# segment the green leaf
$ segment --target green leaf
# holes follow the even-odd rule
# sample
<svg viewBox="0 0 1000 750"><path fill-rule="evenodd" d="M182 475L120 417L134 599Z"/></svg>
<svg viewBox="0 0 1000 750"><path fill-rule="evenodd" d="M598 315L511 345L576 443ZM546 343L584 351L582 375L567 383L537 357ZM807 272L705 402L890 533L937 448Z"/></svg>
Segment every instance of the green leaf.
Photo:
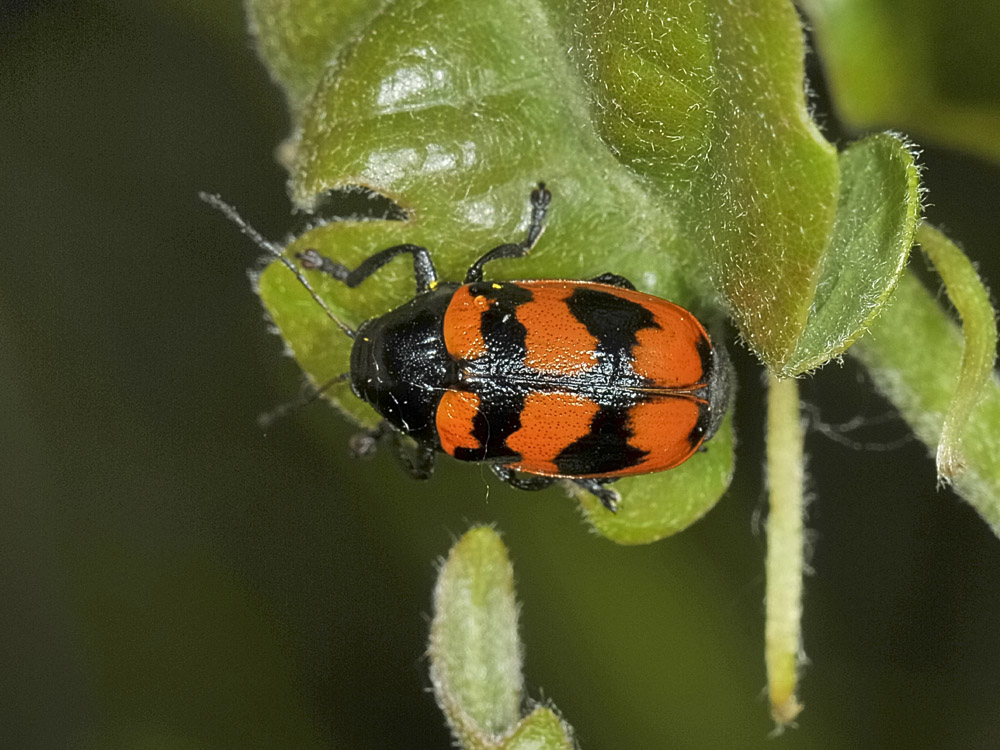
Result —
<svg viewBox="0 0 1000 750"><path fill-rule="evenodd" d="M872 329L852 350L865 365L877 385L900 410L919 438L931 449L935 449L941 436L943 423L956 395L963 354L963 340L959 329L920 282L908 274L904 274L891 303ZM980 514L996 533L1000 534L1000 384L993 372L987 381L983 395L973 410L963 434L965 469L954 480L955 488Z"/></svg>
<svg viewBox="0 0 1000 750"><path fill-rule="evenodd" d="M594 103L592 110L601 135L618 160L642 177L657 200L667 206L681 233L705 264L699 272L711 276L728 301L733 318L750 346L771 369L782 371L807 322L819 265L828 242L837 207L838 171L836 150L823 139L808 113L804 93L802 36L796 11L786 0L767 0L753 3L702 2L637 2L579 10L574 16L578 65Z"/></svg>
<svg viewBox="0 0 1000 750"><path fill-rule="evenodd" d="M519 720L523 689L521 669L521 647L517 632L517 608L514 596L513 571L503 543L492 529L481 527L468 531L452 549L440 572L434 595L434 609L429 648L431 679L437 699L454 733L464 747L485 746L513 730Z"/></svg>
<svg viewBox="0 0 1000 750"><path fill-rule="evenodd" d="M841 119L858 129L888 127L902 129L921 138L964 149L1000 161L1000 51L994 34L985 32L1000 27L1000 3L991 1L954 4L940 0L799 0L815 29L816 42L832 90L834 104Z"/></svg>
<svg viewBox="0 0 1000 750"><path fill-rule="evenodd" d="M782 376L792 376L820 366L844 351L865 332L890 296L907 262L919 215L919 179L914 159L903 141L890 134L872 136L854 144L841 154L841 192L833 235L821 268L808 323L793 353L782 369Z"/></svg>
<svg viewBox="0 0 1000 750"><path fill-rule="evenodd" d="M516 263L497 263L491 270L499 278L587 278L612 270L711 319L719 314L697 256L662 205L615 159L590 126L586 94L536 4L506 3L487 15L462 4L431 2L417 5L398 3L375 21L314 98L304 119L298 160L293 177L293 194L298 204L309 207L322 192L339 187L364 184L392 198L408 212L408 221L337 222L310 231L291 244L290 253L312 247L351 266L392 243L411 242L430 247L443 279L460 279L470 262L487 249L524 232L529 212L527 195L535 180L546 179L555 195L546 234L530 258ZM348 343L283 268L266 270L260 281L261 294L278 328L313 381L320 384L348 369ZM391 264L360 291L316 279L315 286L338 315L354 325L404 302L413 295L412 271L405 262ZM687 524L703 514L722 495L731 474L731 451L718 447L709 461L695 462L713 474L678 494L674 481L649 480L644 496L672 498L679 508L691 508ZM361 423L372 424L375 414L340 386L329 395ZM732 443L728 425L715 441L722 446Z"/></svg>

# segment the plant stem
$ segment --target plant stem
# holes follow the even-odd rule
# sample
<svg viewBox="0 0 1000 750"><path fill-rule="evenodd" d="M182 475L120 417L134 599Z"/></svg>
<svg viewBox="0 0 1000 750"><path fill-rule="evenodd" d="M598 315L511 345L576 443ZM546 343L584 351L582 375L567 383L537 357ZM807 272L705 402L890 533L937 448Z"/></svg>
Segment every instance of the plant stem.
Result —
<svg viewBox="0 0 1000 750"><path fill-rule="evenodd" d="M770 374L769 379L767 455L770 506L767 528L765 657L768 675L768 686L772 716L780 728L792 722L801 710L796 694L799 660L801 648L802 579L804 566L803 523L804 506L803 485L803 439L797 383L794 379L779 379Z"/></svg>

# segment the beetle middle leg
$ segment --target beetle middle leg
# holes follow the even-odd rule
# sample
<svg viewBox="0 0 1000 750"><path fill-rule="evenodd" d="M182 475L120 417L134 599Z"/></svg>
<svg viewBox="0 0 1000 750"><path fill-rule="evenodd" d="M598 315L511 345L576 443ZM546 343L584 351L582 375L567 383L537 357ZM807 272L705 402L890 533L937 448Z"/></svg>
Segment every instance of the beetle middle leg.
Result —
<svg viewBox="0 0 1000 750"><path fill-rule="evenodd" d="M637 289L632 282L626 278L617 274L607 272L589 280L593 282L606 284L633 291Z"/></svg>
<svg viewBox="0 0 1000 750"><path fill-rule="evenodd" d="M349 446L352 458L368 458L374 455L379 441L385 437L391 439L397 460L411 478L422 480L429 479L433 473L436 458L434 449L418 444L414 450L407 446L404 437L387 422L383 421L373 429L356 434L350 439Z"/></svg>
<svg viewBox="0 0 1000 750"><path fill-rule="evenodd" d="M481 281L483 277L483 268L485 264L500 259L509 259L523 257L532 249L543 231L544 222L551 199L551 194L541 181L531 194L532 214L527 234L523 242L504 244L494 248L481 257L469 268L465 278L465 283L469 283Z"/></svg>
<svg viewBox="0 0 1000 750"><path fill-rule="evenodd" d="M513 487L521 490L536 491L548 488L561 478L527 474L519 474L503 464L492 464L491 469L501 480ZM596 496L607 509L613 513L617 512L618 503L621 497L617 490L605 486L608 482L615 481L589 478L581 478L568 480Z"/></svg>
<svg viewBox="0 0 1000 750"><path fill-rule="evenodd" d="M414 273L417 294L428 291L437 280L437 274L428 250L424 247L411 244L399 244L385 249L369 257L353 270L349 269L344 265L320 254L316 249L308 249L301 253L295 253L304 268L323 272L344 283L349 287L354 288L400 254L408 253L413 256Z"/></svg>

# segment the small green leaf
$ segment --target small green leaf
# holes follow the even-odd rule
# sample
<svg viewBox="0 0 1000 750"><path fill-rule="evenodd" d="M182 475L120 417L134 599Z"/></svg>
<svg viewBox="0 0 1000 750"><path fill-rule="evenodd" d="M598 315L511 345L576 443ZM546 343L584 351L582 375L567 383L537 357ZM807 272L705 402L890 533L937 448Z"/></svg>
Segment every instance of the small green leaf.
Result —
<svg viewBox="0 0 1000 750"><path fill-rule="evenodd" d="M808 323L793 353L784 366L782 374L787 377L818 367L844 351L865 331L890 296L908 260L919 214L919 179L913 157L903 141L891 134L871 136L854 144L840 155L841 191L834 231L821 268Z"/></svg>
<svg viewBox="0 0 1000 750"><path fill-rule="evenodd" d="M833 102L841 119L858 129L891 127L901 129L921 138L964 149L1000 161L1000 49L993 34L985 31L1000 28L1000 4L992 0L958 4L935 0L799 0L813 25L817 46L834 96Z"/></svg>
<svg viewBox="0 0 1000 750"><path fill-rule="evenodd" d="M452 549L440 572L434 595L434 614L428 651L431 663L430 672L435 695L454 733L464 747L484 747L512 731L520 719L523 685L521 670L521 648L517 632L517 608L514 595L513 571L502 541L492 529L481 527L468 531Z"/></svg>
<svg viewBox="0 0 1000 750"><path fill-rule="evenodd" d="M572 730L548 707L538 707L520 722L514 732L499 746L501 750L571 750L575 747L572 737Z"/></svg>
<svg viewBox="0 0 1000 750"><path fill-rule="evenodd" d="M963 353L963 340L959 329L921 283L909 274L904 274L891 303L867 335L852 350L865 366L877 385L902 413L921 441L932 450L937 448L945 418L956 396ZM1000 385L994 372L987 382L984 394L973 410L963 434L965 470L954 479L955 488L1000 536Z"/></svg>

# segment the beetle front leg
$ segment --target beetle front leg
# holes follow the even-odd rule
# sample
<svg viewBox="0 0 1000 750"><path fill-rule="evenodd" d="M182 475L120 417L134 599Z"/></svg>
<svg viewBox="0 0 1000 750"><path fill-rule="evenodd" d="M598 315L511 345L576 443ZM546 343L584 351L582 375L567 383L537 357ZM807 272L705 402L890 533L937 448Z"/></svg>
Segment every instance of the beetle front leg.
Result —
<svg viewBox="0 0 1000 750"><path fill-rule="evenodd" d="M531 195L532 214L527 234L523 242L505 244L495 247L480 258L469 268L464 283L469 283L481 281L483 277L483 268L487 263L500 259L519 258L527 254L534 246L543 231L544 223L551 197L551 193L545 187L541 181Z"/></svg>
<svg viewBox="0 0 1000 750"><path fill-rule="evenodd" d="M344 265L320 254L316 249L308 249L301 253L296 253L295 257L301 261L303 268L321 271L344 283L349 287L354 288L400 254L408 253L413 256L414 273L417 294L428 291L437 280L437 275L428 250L424 247L411 244L401 244L383 250L369 257L353 270L349 269Z"/></svg>

